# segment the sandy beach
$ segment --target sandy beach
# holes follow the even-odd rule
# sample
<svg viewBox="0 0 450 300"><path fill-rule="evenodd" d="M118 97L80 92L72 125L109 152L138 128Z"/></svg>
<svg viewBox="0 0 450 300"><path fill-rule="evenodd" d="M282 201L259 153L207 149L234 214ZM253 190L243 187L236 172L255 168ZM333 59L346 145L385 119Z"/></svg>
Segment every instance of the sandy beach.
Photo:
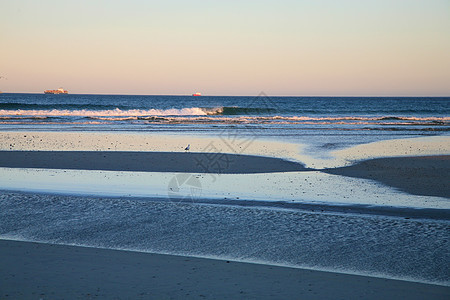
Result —
<svg viewBox="0 0 450 300"><path fill-rule="evenodd" d="M450 1L214 1L64 1L0 1L1 54L0 59L0 299L287 299L399 299L450 300L450 15Z"/></svg>
<svg viewBox="0 0 450 300"><path fill-rule="evenodd" d="M447 299L450 295L450 288L446 286L383 278L320 271L306 269L181 256L18 241L12 241L0 239L0 297L29 299L78 298L207 299L367 299ZM219 155L223 163L220 172L224 174L247 176L252 173L275 174L274 179L291 174L311 173L312 179L320 173L330 176L365 179L415 195L449 197L449 157L431 149L426 156L390 157L376 158L337 168L313 169L306 166L294 152L302 147L283 147L283 143L256 144L241 153L209 152L207 147L200 152L183 152L178 145L185 144L188 140L169 137L141 135L81 133L60 133L4 132L0 141L0 165L4 170L21 169L85 170L170 173L217 173L218 169L205 169L202 165L212 166L210 158ZM320 208L323 213L350 213L386 216L390 215L402 219L416 218L419 225L421 218L449 220L447 211L421 209L414 212L398 209L368 211L364 206L343 206L339 209ZM314 218L318 204L294 204L290 205L279 204L270 207L307 211L308 218ZM74 222L81 222L79 231L94 230L88 236L97 236L97 229L92 225L83 224L82 220L95 220L101 213L102 208L87 218L73 218ZM69 200L55 196L49 199L44 215L61 201L64 213L69 202L77 203L85 198ZM145 225L148 220L149 207L145 206L140 224ZM139 208L129 208L124 200L120 200L135 218ZM21 195L27 201L23 208L40 201ZM120 222L117 235L122 236L128 228ZM167 214L178 220L179 209ZM67 216L61 217L64 222L72 219L70 211ZM93 204L85 204L86 212L93 209ZM198 142L206 147L208 141L198 138ZM229 213L224 207L224 218L228 221ZM124 145L110 150L111 140L114 145ZM161 228L163 241L169 239ZM152 230L146 229L145 237L152 234ZM5 201L6 208L17 209ZM310 227L320 231L322 225ZM159 138L166 143L155 143ZM186 227L193 226L188 219ZM220 145L220 139L215 139L216 144ZM154 143L149 151L148 143ZM184 236L192 238L192 232ZM269 224L266 219L260 224ZM98 205L103 205L99 199Z"/></svg>
<svg viewBox="0 0 450 300"><path fill-rule="evenodd" d="M121 299L127 298L142 299L308 299L448 299L450 292L448 287L369 277L272 266L207 259L80 247L0 240L0 297L4 299L42 299L73 298L93 299L98 298Z"/></svg>

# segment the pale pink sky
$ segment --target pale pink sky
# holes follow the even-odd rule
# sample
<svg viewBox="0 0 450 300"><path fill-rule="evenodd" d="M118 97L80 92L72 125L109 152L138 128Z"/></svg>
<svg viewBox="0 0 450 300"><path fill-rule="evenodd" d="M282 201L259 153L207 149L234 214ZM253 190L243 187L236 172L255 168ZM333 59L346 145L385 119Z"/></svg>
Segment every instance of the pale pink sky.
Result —
<svg viewBox="0 0 450 300"><path fill-rule="evenodd" d="M450 95L450 1L429 0L321 1L199 1L30 1L16 0L12 1L0 1L0 77L0 90L4 92L35 92L62 87L74 93L139 94L190 94L197 91L211 95L257 95L261 90L270 95Z"/></svg>

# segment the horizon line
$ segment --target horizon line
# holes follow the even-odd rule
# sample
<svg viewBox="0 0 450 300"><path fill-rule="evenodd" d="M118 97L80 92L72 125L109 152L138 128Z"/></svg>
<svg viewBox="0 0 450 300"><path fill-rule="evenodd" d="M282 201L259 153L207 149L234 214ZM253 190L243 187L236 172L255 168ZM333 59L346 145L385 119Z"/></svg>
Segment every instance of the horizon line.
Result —
<svg viewBox="0 0 450 300"><path fill-rule="evenodd" d="M332 95L328 94L318 95L270 95L262 91L255 95L235 95L213 94L203 94L195 97L259 97L263 92L265 96L270 97L329 97L361 97L374 98L397 97L405 98L422 97L426 97L430 98L437 97L443 97L445 98L450 97L450 94L446 95L428 95L424 94L414 95L408 95L404 94L400 95L385 95L387 94L379 95L367 95L362 94L354 95ZM194 97L193 94L133 94L111 93L69 93L65 95L83 95L116 96L190 96ZM44 92L4 92L0 91L0 95L3 94L29 94L44 95Z"/></svg>

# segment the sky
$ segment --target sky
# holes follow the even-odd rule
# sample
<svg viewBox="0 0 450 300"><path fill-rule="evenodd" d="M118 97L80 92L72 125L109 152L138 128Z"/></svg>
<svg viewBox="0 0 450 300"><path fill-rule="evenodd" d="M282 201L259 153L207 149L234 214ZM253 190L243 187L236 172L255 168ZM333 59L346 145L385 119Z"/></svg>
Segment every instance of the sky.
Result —
<svg viewBox="0 0 450 300"><path fill-rule="evenodd" d="M256 95L262 92L274 96L450 96L450 0L322 0L300 1L278 0L274 1L240 0L219 1L211 0L124 1L76 0L53 1L47 0L0 0L0 90L4 92L35 92L62 87L73 93L172 95L199 93L207 95Z"/></svg>

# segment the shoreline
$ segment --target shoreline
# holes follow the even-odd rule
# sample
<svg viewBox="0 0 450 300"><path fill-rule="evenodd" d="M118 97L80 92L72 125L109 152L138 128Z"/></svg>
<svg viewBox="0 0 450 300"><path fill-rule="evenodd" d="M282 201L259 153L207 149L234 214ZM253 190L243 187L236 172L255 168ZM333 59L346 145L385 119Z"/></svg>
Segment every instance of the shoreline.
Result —
<svg viewBox="0 0 450 300"><path fill-rule="evenodd" d="M361 297L368 299L390 298L427 299L446 299L450 294L450 288L446 286L390 279L267 265L202 258L83 247L5 240L0 240L0 266L0 283L1 297L16 297L29 298L38 296L55 298L62 297L85 297L180 298L220 298L259 299L294 298L300 296L307 299L334 299L338 297L347 299Z"/></svg>

